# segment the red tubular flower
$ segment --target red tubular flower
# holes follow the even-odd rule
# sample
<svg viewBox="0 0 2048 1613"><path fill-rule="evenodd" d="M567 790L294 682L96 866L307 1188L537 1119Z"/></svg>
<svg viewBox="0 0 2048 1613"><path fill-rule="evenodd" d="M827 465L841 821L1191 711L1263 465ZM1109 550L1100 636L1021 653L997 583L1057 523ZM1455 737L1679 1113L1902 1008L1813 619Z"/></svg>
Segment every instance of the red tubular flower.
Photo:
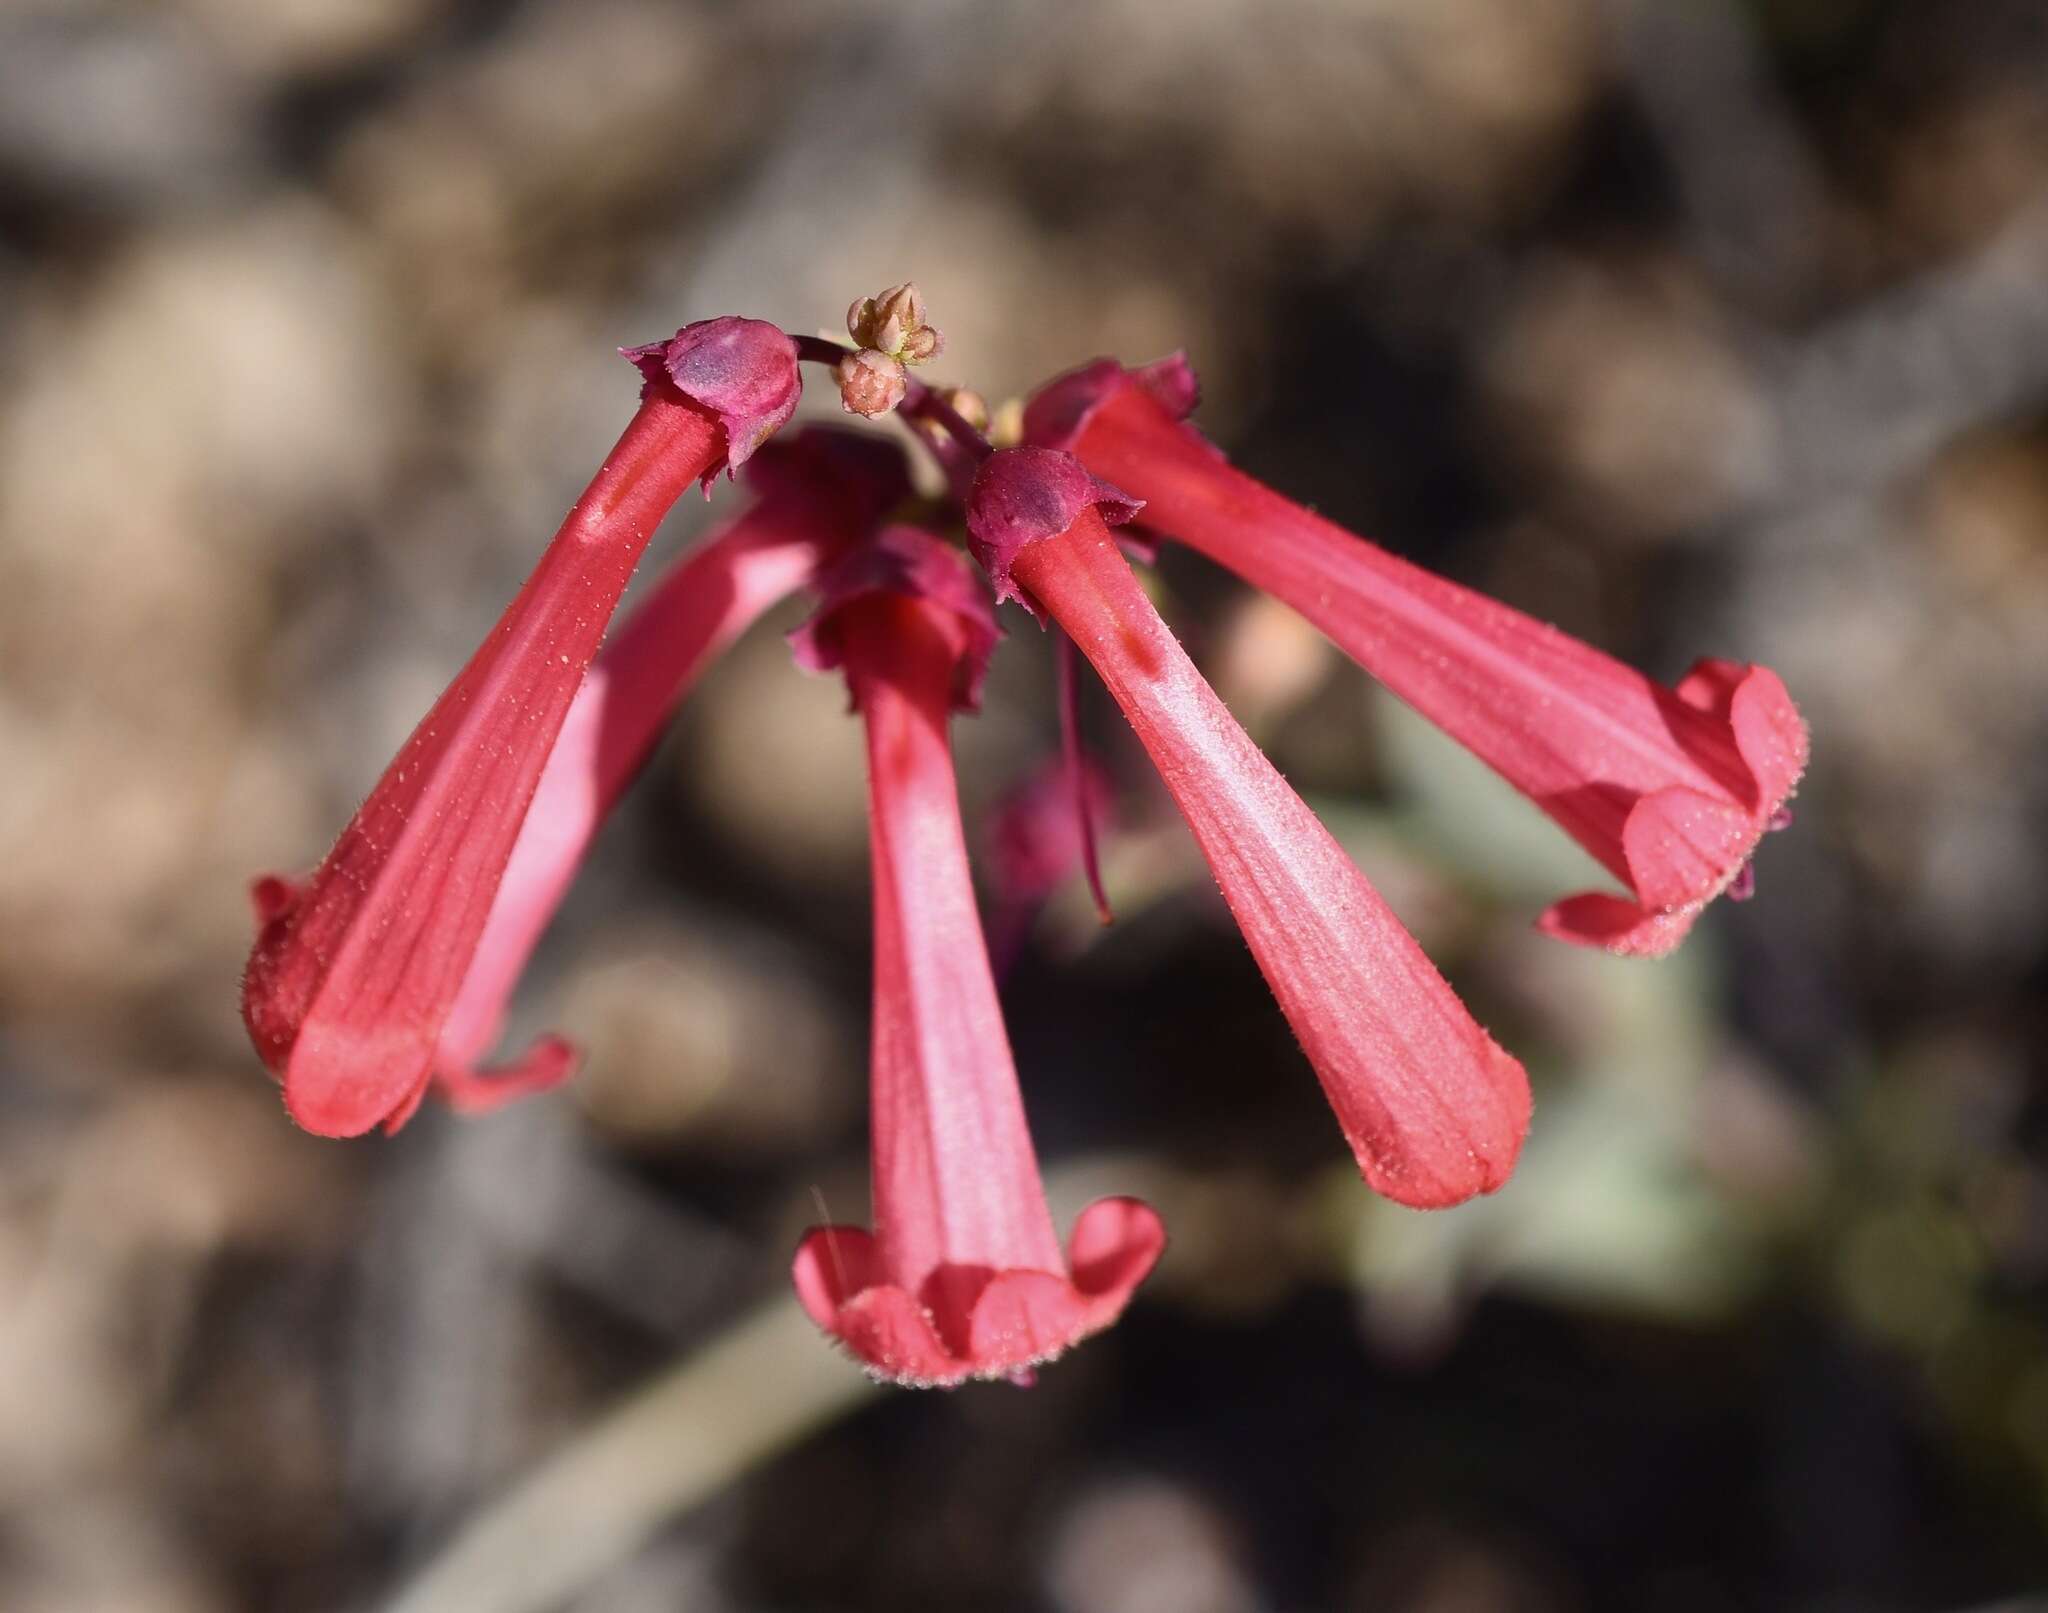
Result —
<svg viewBox="0 0 2048 1613"><path fill-rule="evenodd" d="M1293 607L1399 696L1450 733L1531 798L1630 890L1630 898L1591 892L1556 903L1538 922L1552 936L1628 954L1659 956L1679 944L1707 902L1739 880L1763 832L1784 822L1783 807L1807 762L1807 730L1780 679L1766 667L1703 659L1671 690L1544 623L1407 563L1305 510L1237 470L1180 419L1195 402L1192 373L1177 359L1133 373L1106 359L1054 382L1034 398L1026 415L1029 441L1074 451L1085 465L1145 500L1147 524L1203 553Z"/></svg>
<svg viewBox="0 0 2048 1613"><path fill-rule="evenodd" d="M1094 478L1069 454L1025 447L996 454L981 468L968 502L968 521L978 556L1006 597L1021 588L1073 638L1122 708L1188 822L1262 970L1324 1086L1369 1185L1416 1208L1444 1206L1498 1187L1510 1174L1528 1124L1530 1098L1524 1071L1478 1025L1361 873L1225 709L1143 593L1104 521L1128 519L1134 502Z"/></svg>
<svg viewBox="0 0 2048 1613"><path fill-rule="evenodd" d="M772 325L721 318L688 327L670 341L627 353L647 377L639 411L491 634L420 724L320 866L302 885L260 880L256 891L261 928L243 980L243 1012L253 1042L282 1082L287 1109L305 1129L329 1136L355 1136L382 1122L394 1130L413 1112L434 1074L444 1027L462 992L534 792L627 581L658 522L688 484L741 464L790 415L799 391L793 343ZM566 1046L550 1039L532 1052L511 1078L522 1091L561 1078L572 1060ZM457 1092L475 1091L455 1070Z"/></svg>
<svg viewBox="0 0 2048 1613"><path fill-rule="evenodd" d="M1113 1322L1164 1246L1156 1215L1134 1199L1103 1199L1083 1212L1063 1256L1046 1205L970 884L947 727L952 710L972 710L996 629L987 599L952 551L919 530L894 526L849 555L828 582L826 606L795 638L799 660L812 669L843 668L867 734L874 889L875 957L871 1133L874 1231L831 1225L808 1233L792 1264L797 1293L811 1317L882 1378L922 1387L1018 1374Z"/></svg>
<svg viewBox="0 0 2048 1613"><path fill-rule="evenodd" d="M540 779L458 997L444 1022L437 1046L435 1084L443 1099L458 1110L484 1110L554 1084L573 1073L578 1051L562 1037L548 1035L508 1069L483 1072L476 1065L496 1042L517 980L565 894L597 830L645 761L675 709L705 665L778 602L805 585L829 559L871 529L878 518L910 492L902 451L882 439L813 426L790 438L769 442L747 465L746 480L759 499L720 533L680 558L607 640L573 701Z"/></svg>

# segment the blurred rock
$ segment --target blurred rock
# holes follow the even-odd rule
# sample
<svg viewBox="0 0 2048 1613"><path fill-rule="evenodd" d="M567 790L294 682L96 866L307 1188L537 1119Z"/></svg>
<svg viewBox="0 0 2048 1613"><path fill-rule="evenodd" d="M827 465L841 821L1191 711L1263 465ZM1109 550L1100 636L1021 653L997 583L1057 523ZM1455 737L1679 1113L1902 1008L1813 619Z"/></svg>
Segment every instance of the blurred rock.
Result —
<svg viewBox="0 0 2048 1613"><path fill-rule="evenodd" d="M1056 1606L1074 1613L1250 1613L1264 1605L1238 1565L1227 1521L1191 1492L1159 1480L1131 1479L1096 1486L1070 1502L1050 1544L1046 1573Z"/></svg>
<svg viewBox="0 0 2048 1613"><path fill-rule="evenodd" d="M573 1090L600 1131L637 1148L679 1143L741 1156L771 1156L810 1149L838 1133L861 1094L863 1061L853 1056L847 1035L799 964L776 946L722 929L715 935L677 925L647 926L607 937L574 965L558 1021L589 1047L588 1065Z"/></svg>
<svg viewBox="0 0 2048 1613"><path fill-rule="evenodd" d="M221 1092L188 1083L127 1093L67 1138L46 1193L0 1224L0 1268L10 1288L0 1305L0 1497L15 1499L97 1479L131 1465L146 1445L173 1375L183 1364L198 1287L209 1264L229 1251L288 1246L301 1253L335 1239L343 1197L338 1158L293 1131L258 1085Z"/></svg>
<svg viewBox="0 0 2048 1613"><path fill-rule="evenodd" d="M1639 541L1669 538L1710 521L1760 484L1769 467L1768 416L1752 379L1709 303L1678 264L1555 263L1528 278L1484 359L1489 389L1527 464L1556 490L1567 515Z"/></svg>
<svg viewBox="0 0 2048 1613"><path fill-rule="evenodd" d="M867 871L866 778L862 725L848 713L843 679L800 673L779 633L750 634L709 674L685 716L684 741L672 759L695 806L711 815L719 828L763 867L793 887L816 883L842 888L859 886Z"/></svg>
<svg viewBox="0 0 2048 1613"><path fill-rule="evenodd" d="M772 110L739 97L747 77L716 11L627 0L537 0L509 11L504 24L349 132L336 155L337 187L364 216L407 294L414 338L444 362L488 344L493 331L516 337L504 305L524 289L615 273L649 210L677 207ZM663 332L622 334L611 346Z"/></svg>
<svg viewBox="0 0 2048 1613"><path fill-rule="evenodd" d="M50 1011L74 991L133 990L190 966L181 929L150 917L223 900L246 874L247 847L222 844L212 831L223 815L276 821L304 810L282 772L238 766L238 740L264 694L256 676L271 629L269 588L276 571L375 490L403 416L403 390L380 342L375 300L334 221L307 204L286 204L217 230L175 232L124 255L75 309L47 298L31 312L28 365L0 415L0 530L7 532L0 614L0 744L13 782L0 817L0 994ZM215 957L216 982L233 978L235 950ZM227 857L208 872L194 857L202 849Z"/></svg>
<svg viewBox="0 0 2048 1613"><path fill-rule="evenodd" d="M1303 703L1343 660L1326 639L1290 608L1263 593L1250 593L1237 605L1210 658L1206 676L1240 722L1256 736Z"/></svg>
<svg viewBox="0 0 2048 1613"><path fill-rule="evenodd" d="M1353 1595L1343 1606L1361 1613L1541 1613L1574 1606L1576 1599L1560 1595L1551 1574L1542 1572L1512 1543L1490 1538L1481 1530L1446 1519L1420 1519L1368 1541L1360 1550L1363 1561Z"/></svg>
<svg viewBox="0 0 2048 1613"><path fill-rule="evenodd" d="M416 39L432 23L442 21L453 8L449 0L177 0L177 7L203 31L215 49L249 73L267 78L334 75Z"/></svg>
<svg viewBox="0 0 2048 1613"><path fill-rule="evenodd" d="M9 1567L0 1577L11 1613L213 1613L229 1604L219 1586L195 1563L174 1528L144 1493L104 1489L53 1498L11 1514Z"/></svg>
<svg viewBox="0 0 2048 1613"><path fill-rule="evenodd" d="M988 36L1007 71L973 81L999 124L1042 126L1110 171L1129 170L1146 149L1172 154L1195 185L1179 205L1202 197L1217 213L1259 226L1209 237L1215 266L1238 262L1269 232L1311 240L1328 253L1358 248L1395 213L1412 208L1455 229L1519 211L1534 192L1595 83L1595 17L1580 0L1517 4L1509 0L1345 0L1337 5L1295 0L1278 7L1214 0L1164 11L1142 0L1126 0L1091 15L1089 27L1048 30L1022 9L1002 14Z"/></svg>
<svg viewBox="0 0 2048 1613"><path fill-rule="evenodd" d="M258 86L214 55L199 32L173 16L102 13L83 6L0 18L0 174L51 204L85 213L170 212L241 190L261 173L267 159L256 124Z"/></svg>

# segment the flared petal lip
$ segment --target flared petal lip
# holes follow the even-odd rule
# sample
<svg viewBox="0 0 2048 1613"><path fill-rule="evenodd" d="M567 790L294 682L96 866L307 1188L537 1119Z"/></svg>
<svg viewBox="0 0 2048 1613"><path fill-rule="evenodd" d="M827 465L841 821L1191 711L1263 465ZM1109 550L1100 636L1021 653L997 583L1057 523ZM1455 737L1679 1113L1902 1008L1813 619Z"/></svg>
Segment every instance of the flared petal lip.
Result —
<svg viewBox="0 0 2048 1613"><path fill-rule="evenodd" d="M1780 677L1766 666L1702 659L1677 686L1678 698L1704 715L1728 725L1731 741L1750 778L1749 800L1737 801L1678 785L1650 792L1632 804L1620 838L1633 899L1604 891L1583 893L1559 901L1538 917L1537 929L1555 938L1625 956L1660 958L1678 947L1707 905L1733 885L1794 793L1809 758L1809 733Z"/></svg>
<svg viewBox="0 0 2048 1613"><path fill-rule="evenodd" d="M550 1091L572 1078L581 1062L581 1049L560 1035L546 1034L514 1060L496 1066L476 1067L442 1058L387 1115L373 1125L386 1136L394 1136L412 1120L431 1092L457 1114L476 1116L492 1113L514 1102ZM319 1134L327 1113L286 1081L287 1108L304 1128Z"/></svg>
<svg viewBox="0 0 2048 1613"><path fill-rule="evenodd" d="M1482 1031L1483 1047L1469 1056L1480 1076L1461 1096L1462 1104L1448 1114L1411 1101L1398 1111L1389 1105L1388 1125L1371 1135L1345 1128L1347 1140L1364 1181L1375 1192L1412 1210L1442 1210L1497 1192L1511 1180L1532 1122L1533 1097L1523 1066Z"/></svg>
<svg viewBox="0 0 2048 1613"><path fill-rule="evenodd" d="M432 1068L423 1068L405 1084L393 1087L384 1076L385 1067L399 1063L411 1046L410 1026L399 1022L386 1058L367 1051L353 1080L309 1081L294 1071L301 1058L317 1054L321 1029L307 1020L307 1004L322 975L323 960L293 942L292 926L313 882L268 872L251 881L249 892L259 931L244 973L241 994L244 1023L267 1070L279 1084L286 1111L298 1126L318 1136L356 1137L379 1127L393 1134L415 1114L432 1082Z"/></svg>
<svg viewBox="0 0 2048 1613"><path fill-rule="evenodd" d="M457 1113L474 1116L491 1113L516 1101L546 1093L572 1079L581 1063L582 1049L564 1037L551 1033L541 1036L520 1056L499 1065L479 1066L450 1057L447 1048L439 1049L434 1064L384 1114L367 1114L347 1091L338 1095L327 1085L293 1081L289 1053L275 1072L282 1086L287 1110L302 1128L321 1136L354 1136L375 1129L394 1136L414 1117L430 1091Z"/></svg>
<svg viewBox="0 0 2048 1613"><path fill-rule="evenodd" d="M491 1113L511 1103L552 1090L572 1078L583 1060L580 1046L557 1033L546 1033L536 1039L523 1053L504 1063L487 1066L454 1063L444 1058L436 1070L433 1087L442 1100L457 1113L473 1115Z"/></svg>
<svg viewBox="0 0 2048 1613"><path fill-rule="evenodd" d="M832 1226L813 1229L802 1241L792 1262L792 1278L807 1315L879 1381L915 1388L955 1387L971 1380L1000 1381L1057 1359L1076 1344L1113 1324L1165 1249L1165 1231L1155 1211L1135 1198L1106 1198L1089 1205L1078 1217L1067 1249L1070 1273L1012 1269L989 1273L967 1313L948 1329L925 1303L900 1284L889 1280L883 1255L873 1235L858 1227ZM946 1343L946 1332L965 1335L964 1349Z"/></svg>
<svg viewBox="0 0 2048 1613"><path fill-rule="evenodd" d="M398 1069L416 1041L410 1027L400 1026L390 1035L391 1057L359 1034L348 1039L344 1057L328 1053L324 1027L309 1020L297 1035L279 1073L287 1113L300 1128L316 1136L339 1138L359 1136L381 1127L389 1134L399 1129L416 1112L432 1078L431 1067L406 1083L391 1083L385 1071ZM304 1074L308 1063L318 1067L317 1078Z"/></svg>

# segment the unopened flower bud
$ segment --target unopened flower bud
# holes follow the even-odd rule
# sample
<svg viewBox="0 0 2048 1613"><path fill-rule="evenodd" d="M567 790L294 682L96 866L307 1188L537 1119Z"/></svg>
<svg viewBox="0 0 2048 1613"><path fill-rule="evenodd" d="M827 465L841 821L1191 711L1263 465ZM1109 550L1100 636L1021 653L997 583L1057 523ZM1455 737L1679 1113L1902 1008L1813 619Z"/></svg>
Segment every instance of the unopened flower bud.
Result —
<svg viewBox="0 0 2048 1613"><path fill-rule="evenodd" d="M843 408L848 412L872 418L887 414L896 408L905 395L907 382L902 364L894 357L869 347L842 358L836 368Z"/></svg>
<svg viewBox="0 0 2048 1613"><path fill-rule="evenodd" d="M882 292L875 300L877 312L882 319L896 321L905 332L925 325L926 313L924 301L914 282L906 282Z"/></svg>
<svg viewBox="0 0 2048 1613"><path fill-rule="evenodd" d="M849 335L860 346L895 354L906 332L922 324L922 300L912 284L906 283L887 290L875 297L857 299L849 309L847 325Z"/></svg>
<svg viewBox="0 0 2048 1613"><path fill-rule="evenodd" d="M908 363L921 363L937 355L943 349L942 333L927 324L925 302L913 282L891 287L875 297L858 299L848 308L847 331L857 345Z"/></svg>

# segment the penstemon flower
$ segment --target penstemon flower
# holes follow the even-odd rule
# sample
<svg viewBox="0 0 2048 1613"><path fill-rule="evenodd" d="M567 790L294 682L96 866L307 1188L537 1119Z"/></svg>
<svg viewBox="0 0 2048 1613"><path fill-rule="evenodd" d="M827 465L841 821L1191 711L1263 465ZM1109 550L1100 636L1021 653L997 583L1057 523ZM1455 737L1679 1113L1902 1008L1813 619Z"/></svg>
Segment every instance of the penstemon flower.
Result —
<svg viewBox="0 0 2048 1613"><path fill-rule="evenodd" d="M443 1099L456 1109L484 1110L566 1080L578 1062L575 1048L559 1036L546 1036L508 1072L472 1073L497 1040L517 981L572 881L595 833L654 747L667 723L703 667L771 607L808 584L817 569L863 537L910 489L901 450L884 440L832 428L810 427L788 440L768 442L747 465L745 478L757 501L720 532L680 558L608 640L571 704L511 853L466 977L438 1038L435 1082Z"/></svg>
<svg viewBox="0 0 2048 1613"><path fill-rule="evenodd" d="M1136 513L1132 500L1089 475L1071 455L1029 446L997 453L982 466L966 514L976 552L1003 593L1018 598L1020 587L1074 639L1128 718L1186 819L1279 1002L1313 1064L1370 1186L1417 1208L1447 1205L1500 1186L1511 1170L1527 1126L1531 1102L1525 1074L1476 1023L1354 864L1223 707L1144 594L1105 525Z"/></svg>
<svg viewBox="0 0 2048 1613"><path fill-rule="evenodd" d="M875 1231L825 1226L806 1235L794 1262L796 1289L813 1319L883 1377L922 1385L1016 1375L1114 1321L1163 1248L1163 1232L1153 1211L1133 1199L1102 1200L1083 1211L1063 1256L1046 1205L973 895L947 729L951 712L975 710L981 676L998 635L991 606L958 553L920 530L898 525L847 557L825 582L826 604L795 638L800 663L815 670L842 669L867 736L874 899L875 954L871 1137Z"/></svg>
<svg viewBox="0 0 2048 1613"><path fill-rule="evenodd" d="M1629 890L1628 898L1596 892L1561 900L1538 921L1553 936L1629 954L1658 956L1678 945L1708 901L1725 890L1748 894L1748 862L1764 832L1790 822L1784 808L1808 758L1806 728L1777 674L1759 666L1703 659L1671 690L1544 623L1409 564L1287 500L1235 468L1181 419L1196 399L1192 373L1177 359L1134 372L1106 359L1054 381L1032 400L1025 418L1030 441L1075 451L1083 463L1145 501L1147 525L1198 550L1293 607L1399 696L1464 744L1546 811Z"/></svg>
<svg viewBox="0 0 2048 1613"><path fill-rule="evenodd" d="M318 868L303 884L267 877L255 887L260 930L243 982L243 1016L259 1053L283 1083L287 1109L309 1131L339 1137L404 1124L435 1077L443 1028L465 985L498 888L545 766L627 581L660 519L688 485L741 465L793 412L800 388L792 344L779 330L756 321L722 319L689 326L670 341L628 353L647 376L640 410L489 637L423 720ZM566 1046L544 1043L507 1078L526 1090L558 1081L571 1064ZM460 1064L439 1073L464 1100L480 1090Z"/></svg>
<svg viewBox="0 0 2048 1613"><path fill-rule="evenodd" d="M1479 1025L1350 859L1224 708L1134 578L1154 533L1196 547L1298 609L1371 671L1529 794L1627 887L1562 900L1539 921L1549 933L1634 954L1667 951L1722 889L1746 895L1750 858L1805 766L1806 728L1772 672L1705 660L1671 691L1544 625L1394 558L1244 476L1186 424L1195 382L1180 360L1133 372L1106 360L1049 384L1023 412L1026 446L994 450L979 397L909 375L944 349L916 287L904 283L848 310L853 348L727 317L627 353L647 377L640 411L494 631L417 729L320 867L306 881L258 880L259 933L244 982L244 1019L299 1124L334 1137L402 1125L430 1090L471 1111L555 1085L574 1071L575 1049L551 1035L499 1070L483 1067L517 980L597 829L703 664L781 597L812 586L824 602L792 640L800 664L843 673L866 732L875 913L871 1136L873 1228L817 1227L799 1246L792 1275L811 1318L879 1376L911 1385L1018 1376L1115 1320L1164 1248L1159 1218L1135 1199L1106 1199L1084 1211L1062 1250L1046 1204L970 880L948 725L973 710L998 630L957 538L995 586L1060 631L1066 755L1029 797L1032 863L998 880L1013 901L1037 902L1062 869L1085 867L1106 921L1091 832L1102 794L1074 741L1071 671L1084 657L1120 707L1190 828L1373 1188L1411 1207L1449 1206L1508 1180L1530 1120L1525 1072ZM683 489L761 451L796 406L799 360L828 366L849 414L903 414L943 472L944 495L914 502L900 449L838 428L812 428L765 448L748 472L753 504L675 565L601 650L611 616L656 523Z"/></svg>

